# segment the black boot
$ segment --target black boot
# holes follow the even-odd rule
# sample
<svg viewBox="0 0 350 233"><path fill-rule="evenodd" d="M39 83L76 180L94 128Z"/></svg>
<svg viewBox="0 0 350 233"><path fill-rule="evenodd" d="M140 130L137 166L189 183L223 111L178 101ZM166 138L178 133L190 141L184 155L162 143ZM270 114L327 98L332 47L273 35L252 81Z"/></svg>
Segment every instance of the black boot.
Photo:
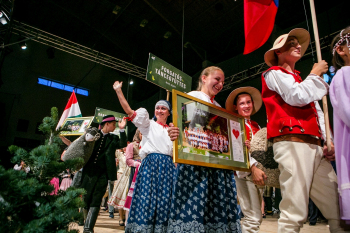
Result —
<svg viewBox="0 0 350 233"><path fill-rule="evenodd" d="M84 226L84 223L86 219L88 211L86 209L82 208L80 208L80 212L84 213L83 214L83 218L81 219L80 220L78 224L80 226Z"/></svg>
<svg viewBox="0 0 350 233"><path fill-rule="evenodd" d="M99 212L100 208L98 207L90 207L87 216L84 227L84 229L83 233L91 233L95 232L93 231Z"/></svg>

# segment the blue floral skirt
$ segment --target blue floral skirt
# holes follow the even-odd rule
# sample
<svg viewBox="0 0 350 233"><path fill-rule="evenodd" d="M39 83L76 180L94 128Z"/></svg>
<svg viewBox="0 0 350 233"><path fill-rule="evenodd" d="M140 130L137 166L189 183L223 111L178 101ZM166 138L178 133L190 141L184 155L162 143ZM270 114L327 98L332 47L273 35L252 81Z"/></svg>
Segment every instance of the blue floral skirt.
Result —
<svg viewBox="0 0 350 233"><path fill-rule="evenodd" d="M142 162L139 169L137 177L128 220L125 230L125 232L161 232L159 233L167 232L168 222L170 211L171 199L173 192L176 168L175 167L171 157L163 154L157 154L153 153L148 155Z"/></svg>
<svg viewBox="0 0 350 233"><path fill-rule="evenodd" d="M197 166L182 164L178 164L177 168L176 181L172 199L171 210L168 228L168 232L174 232L178 233L187 232L218 232L223 233L234 232L241 233L240 219L238 213L236 185L234 178L234 172L229 170L219 169Z"/></svg>

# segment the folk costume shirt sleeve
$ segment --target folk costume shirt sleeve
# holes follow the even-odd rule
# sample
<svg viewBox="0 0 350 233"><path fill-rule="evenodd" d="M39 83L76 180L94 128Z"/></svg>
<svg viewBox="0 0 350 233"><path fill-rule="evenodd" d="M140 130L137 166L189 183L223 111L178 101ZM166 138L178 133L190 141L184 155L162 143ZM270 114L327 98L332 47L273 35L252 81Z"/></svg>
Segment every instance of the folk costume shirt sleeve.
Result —
<svg viewBox="0 0 350 233"><path fill-rule="evenodd" d="M133 143L131 143L127 146L125 155L126 159L126 164L130 167L136 167L141 164L140 163L140 162L134 160L133 157L134 156L133 153Z"/></svg>
<svg viewBox="0 0 350 233"><path fill-rule="evenodd" d="M325 140L326 138L326 132L325 127L324 114L318 102L317 101L313 102L315 103L316 111L317 109L318 118L322 134L323 139ZM332 134L331 136L332 140L333 140Z"/></svg>
<svg viewBox="0 0 350 233"><path fill-rule="evenodd" d="M292 74L288 74L283 72L279 70L268 70L264 75L265 80L267 85L269 89L278 93L287 104L298 107L302 107L314 101L318 101L325 95L328 93L329 85L320 77L311 73L305 80L300 83L296 82Z"/></svg>
<svg viewBox="0 0 350 233"><path fill-rule="evenodd" d="M350 66L345 66L338 70L332 81L330 92L330 97L334 111L334 112L339 119L349 128L350 128L350 105L349 101L350 97L350 80L348 76L346 76L350 74Z"/></svg>
<svg viewBox="0 0 350 233"><path fill-rule="evenodd" d="M140 108L134 112L132 122L137 127L138 127L142 135L142 141L143 141L141 149L139 152L140 157L143 159L149 154L154 153L158 153L167 155L172 156L173 154L173 144L168 135L167 128L169 127L166 125L161 125L153 120L149 119L149 114L146 109Z"/></svg>

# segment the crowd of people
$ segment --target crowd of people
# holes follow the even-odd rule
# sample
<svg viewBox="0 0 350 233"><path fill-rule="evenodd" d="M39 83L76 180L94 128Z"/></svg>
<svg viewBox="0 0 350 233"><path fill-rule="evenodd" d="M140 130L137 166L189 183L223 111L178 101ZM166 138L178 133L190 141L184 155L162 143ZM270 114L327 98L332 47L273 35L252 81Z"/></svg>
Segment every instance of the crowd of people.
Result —
<svg viewBox="0 0 350 233"><path fill-rule="evenodd" d="M210 150L222 153L224 153L228 152L228 147L229 143L227 135L224 135L215 131L212 131L208 129L204 131L203 127L195 127L193 128L189 127L185 127L184 132L184 136L187 143L192 147L200 149Z"/></svg>
<svg viewBox="0 0 350 233"><path fill-rule="evenodd" d="M127 120L132 122L137 128L133 141L127 145L125 132L126 118L118 122L121 137L111 134L116 127L115 116L109 115L104 117L100 129L101 137L96 141L92 155L82 170L80 187L85 188L84 203L84 232L88 233L93 231L103 198L107 188L110 218L114 217L114 208L118 209L120 218L119 225L124 226L126 232L258 232L264 215L264 202L268 206L267 211L272 211L267 189L263 190L267 177L264 171L257 167L258 162L251 156L250 161L250 171L246 172L183 164L173 164L173 142L183 132L188 143L193 147L223 152L228 150L228 138L207 130L192 128L185 128L184 132L172 124L172 106L167 100L160 100L155 104L154 117L143 107L133 111L122 92L122 82L116 81L113 86L123 110L128 115ZM303 81L295 68L295 64L304 54L310 42L310 34L304 29L294 29L276 39L271 49L265 53L264 60L270 68L261 75L262 91L252 87L243 87L233 90L228 97L225 105L226 109L239 115L245 119L245 129L247 133L245 145L250 150L250 142L261 127L250 118L259 110L264 102L267 116L267 139L273 143L274 160L278 163L280 172L279 181L280 189L275 188L275 195L280 197L276 207L280 212L277 231L281 233L298 232L307 218L310 199L316 205L328 222L330 232L350 232L350 206L347 201L350 197L350 148L349 144L350 132L350 26L335 37L332 43L333 53L333 63L336 73L330 86L321 77L329 69L326 61L316 63ZM223 88L225 78L223 70L218 67L212 66L204 69L200 75L198 89L187 94L220 107L214 98ZM333 106L334 116L333 138L329 149L325 144L326 134L324 115L318 103L322 97L329 94ZM336 160L337 176L330 162ZM14 168L25 170L25 164ZM64 173L64 179L70 178L70 173ZM245 217L241 220L240 209Z"/></svg>

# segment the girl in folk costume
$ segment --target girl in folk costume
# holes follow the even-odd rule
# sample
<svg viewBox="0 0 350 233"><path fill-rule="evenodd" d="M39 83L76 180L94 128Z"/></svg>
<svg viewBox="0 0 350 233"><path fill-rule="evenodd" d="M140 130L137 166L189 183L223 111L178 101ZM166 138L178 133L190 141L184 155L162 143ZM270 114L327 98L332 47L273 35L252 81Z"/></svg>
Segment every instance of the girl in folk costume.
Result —
<svg viewBox="0 0 350 233"><path fill-rule="evenodd" d="M349 143L350 139L350 63L350 27L347 27L338 35L334 38L332 43L333 53L333 65L336 69L336 73L331 83L329 93L331 102L333 106L334 139L336 163L339 195L339 202L341 219L346 221L347 224L350 224L350 206L348 202L350 198L350 147Z"/></svg>
<svg viewBox="0 0 350 233"><path fill-rule="evenodd" d="M127 166L129 166L131 171L130 174L129 184L128 189L129 189L125 204L124 203L125 217L125 225L126 225L129 212L132 200L134 190L139 166L141 163L141 159L139 155L139 150L140 150L142 146L141 144L142 136L141 132L137 129L132 141L128 146L126 150L126 162Z"/></svg>
<svg viewBox="0 0 350 233"><path fill-rule="evenodd" d="M72 182L71 173L69 169L68 169L62 173L61 176L63 178L61 182L60 188L58 189L65 191L69 186L70 188L70 186Z"/></svg>
<svg viewBox="0 0 350 233"><path fill-rule="evenodd" d="M184 164L178 164L177 168L175 189L172 201L168 232L241 232L240 220L238 214L236 192L236 188L233 171L229 170L190 165ZM220 106L213 98L222 90L225 78L222 70L218 67L211 66L203 70L199 79L198 91L192 91L187 94L197 98L220 107ZM171 140L177 139L180 130L176 127L171 127L168 129Z"/></svg>
<svg viewBox="0 0 350 233"><path fill-rule="evenodd" d="M142 134L142 146L139 154L142 160L137 177L127 225L124 232L166 232L168 227L168 220L170 212L170 207L174 184L174 178L176 170L172 160L173 148L173 144L168 135L166 122L171 113L171 106L169 102L164 100L158 101L155 106L155 119L149 119L149 114L146 109L142 108L135 111L131 109L121 90L122 82L116 81L113 86L116 92L121 105L126 113L129 115L129 120L139 129Z"/></svg>
<svg viewBox="0 0 350 233"><path fill-rule="evenodd" d="M238 197L242 211L245 217L242 222L242 232L259 232L259 227L262 221L262 217L261 207L263 190L257 187L257 185L264 186L264 179L266 179L266 174L261 170L256 167L257 162L254 158L250 158L251 173L249 172L245 172L237 171L237 176L235 177L237 188ZM236 113L245 118L246 139L245 143L249 150L250 148L250 142L256 132L260 130L260 126L254 121L250 119L251 115L255 114L260 108L262 104L262 98L259 90L253 87L242 87L236 89L231 92L226 101L226 109ZM253 182L246 179L250 175L252 176Z"/></svg>
<svg viewBox="0 0 350 233"><path fill-rule="evenodd" d="M125 220L123 207L125 203L127 197L129 180L130 174L130 167L126 167L126 159L124 153L120 150L122 149L117 149L115 153L116 159L118 160L119 168L117 172L117 180L115 183L113 191L111 196L109 197L108 204L118 209L120 218L119 223L120 226L124 226L124 222Z"/></svg>

